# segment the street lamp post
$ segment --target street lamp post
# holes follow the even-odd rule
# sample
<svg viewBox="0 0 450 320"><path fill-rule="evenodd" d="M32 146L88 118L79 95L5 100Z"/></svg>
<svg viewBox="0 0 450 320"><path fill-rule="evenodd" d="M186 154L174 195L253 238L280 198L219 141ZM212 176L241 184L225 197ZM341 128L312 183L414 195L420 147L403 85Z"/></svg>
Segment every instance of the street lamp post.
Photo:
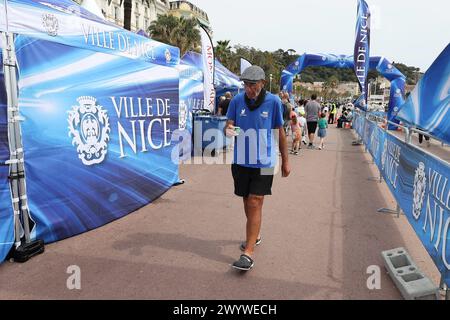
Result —
<svg viewBox="0 0 450 320"><path fill-rule="evenodd" d="M272 82L273 76L271 73L269 76L270 81L269 84L269 91L272 92Z"/></svg>

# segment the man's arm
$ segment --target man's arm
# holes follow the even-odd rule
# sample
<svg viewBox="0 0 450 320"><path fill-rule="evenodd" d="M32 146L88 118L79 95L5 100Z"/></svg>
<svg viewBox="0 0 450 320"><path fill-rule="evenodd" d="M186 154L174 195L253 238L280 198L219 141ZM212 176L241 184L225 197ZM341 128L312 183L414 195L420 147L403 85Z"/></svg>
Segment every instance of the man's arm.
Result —
<svg viewBox="0 0 450 320"><path fill-rule="evenodd" d="M282 172L282 177L288 177L290 173L290 169L288 153L288 145L285 133L283 127L279 127L279 146L281 154L282 162L282 168L281 166Z"/></svg>

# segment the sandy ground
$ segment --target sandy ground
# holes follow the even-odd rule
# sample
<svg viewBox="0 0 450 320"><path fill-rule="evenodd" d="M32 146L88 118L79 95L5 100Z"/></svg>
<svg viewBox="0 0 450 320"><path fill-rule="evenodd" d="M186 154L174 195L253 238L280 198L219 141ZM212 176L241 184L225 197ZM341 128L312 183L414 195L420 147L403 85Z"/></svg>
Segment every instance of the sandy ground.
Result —
<svg viewBox="0 0 450 320"><path fill-rule="evenodd" d="M233 195L232 179L229 165L181 165L180 177L186 180L185 184L173 188L153 203L123 218L90 232L45 246L47 251L23 264L7 262L0 265L0 299L284 299L403 299L384 268L381 251L404 246L420 269L438 285L440 275L405 217L376 213L380 207L395 208L395 202L386 185L367 179L379 175L376 166L370 163L370 156L362 146L351 146L354 139L353 130L332 128L329 132L325 150L301 150L300 156L291 156L292 175L288 178L275 177L272 196L266 198L263 213L262 244L257 248L254 269L246 273L237 272L229 266L241 255L238 247L245 234L245 218L241 199ZM77 265L81 272L81 290L69 290L66 285L69 277L67 267ZM381 290L369 290L367 285L369 266L379 266L381 271Z"/></svg>

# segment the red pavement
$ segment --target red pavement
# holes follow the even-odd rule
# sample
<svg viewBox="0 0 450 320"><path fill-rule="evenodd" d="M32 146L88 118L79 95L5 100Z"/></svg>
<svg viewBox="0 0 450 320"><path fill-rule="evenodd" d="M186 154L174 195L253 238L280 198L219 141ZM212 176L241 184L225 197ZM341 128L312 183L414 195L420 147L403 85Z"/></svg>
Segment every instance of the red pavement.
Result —
<svg viewBox="0 0 450 320"><path fill-rule="evenodd" d="M439 283L439 273L406 219L377 213L377 209L383 207L395 208L395 203L386 185L367 180L378 174L375 165L369 163L370 156L362 146L352 146L353 134L350 129L337 129L333 127L329 131L325 150L301 150L300 156L291 156L292 173L289 178L275 177L273 195L266 198L263 215L262 244L257 247L254 269L247 273L238 272L229 266L240 255L239 244L244 237L245 221L241 199L233 195L232 180L229 165L181 165L180 175L187 183L171 189L158 200L136 212L103 227L75 237L47 245L45 253L23 264L7 262L0 265L0 299L264 299L403 299L385 271L381 257L381 251L404 246L422 271L435 282ZM67 290L66 283L68 278L67 267L77 265L81 270L81 290ZM367 267L377 265L381 270L381 290L367 289Z"/></svg>

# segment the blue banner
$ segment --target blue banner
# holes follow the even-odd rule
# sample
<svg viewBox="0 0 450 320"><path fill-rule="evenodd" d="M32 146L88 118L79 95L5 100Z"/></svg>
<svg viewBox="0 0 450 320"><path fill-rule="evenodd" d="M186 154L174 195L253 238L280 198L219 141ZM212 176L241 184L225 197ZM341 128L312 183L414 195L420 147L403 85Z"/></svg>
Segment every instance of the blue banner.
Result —
<svg viewBox="0 0 450 320"><path fill-rule="evenodd" d="M426 132L450 144L450 86L449 82L450 74L450 43L434 62L419 82L408 98L405 104L402 105L398 114L397 118Z"/></svg>
<svg viewBox="0 0 450 320"><path fill-rule="evenodd" d="M204 109L204 98L203 75L203 71L186 63L182 60L180 65L177 67L180 73L179 90L180 98L180 131L173 138L175 142L180 142L179 149L180 160L185 160L189 159L192 152L193 112Z"/></svg>
<svg viewBox="0 0 450 320"><path fill-rule="evenodd" d="M10 159L10 155L8 137L7 103L7 98L4 83L3 62L3 58L0 44L0 165L0 243L0 262L2 262L6 257L14 242L14 216L12 206L12 202L8 176L9 176L9 166L3 164Z"/></svg>
<svg viewBox="0 0 450 320"><path fill-rule="evenodd" d="M370 59L370 68L375 69L384 77L391 82L390 95L387 114L387 120L397 124L400 122L396 117L400 107L404 104L405 88L406 78L390 61L383 57L376 57ZM396 130L398 127L392 124L388 124L388 130Z"/></svg>
<svg viewBox="0 0 450 320"><path fill-rule="evenodd" d="M352 126L361 138L364 134L363 131L364 119L355 112L354 117L352 122Z"/></svg>
<svg viewBox="0 0 450 320"><path fill-rule="evenodd" d="M7 8L7 23L0 23L0 31L8 30L13 33L25 35L40 39L95 51L107 53L167 66L175 66L179 63L180 57L179 48L170 46L141 36L137 34L130 32L100 18L70 0L48 0L44 1L32 0L6 0Z"/></svg>
<svg viewBox="0 0 450 320"><path fill-rule="evenodd" d="M178 179L178 163L172 160L174 145L171 141L171 134L180 128L179 93L179 71L172 68L59 44L25 36L18 36L15 42L19 69L19 106L25 121L21 124L25 154L27 190L31 214L36 223L36 237L47 242L59 240L98 227L123 216L151 202L169 189Z"/></svg>
<svg viewBox="0 0 450 320"><path fill-rule="evenodd" d="M381 169L382 159L382 150L384 134L385 134L384 130L378 126L375 122L364 120L365 134L364 141L367 147L367 149L371 155L376 165Z"/></svg>
<svg viewBox="0 0 450 320"><path fill-rule="evenodd" d="M353 60L354 58L354 70L357 77L363 98L357 100L356 106L364 110L367 110L368 86L367 77L369 69L370 59L370 11L367 3L363 0L358 0L358 1L356 31Z"/></svg>
<svg viewBox="0 0 450 320"><path fill-rule="evenodd" d="M357 115L356 122L358 134L363 133L363 138L391 192L432 259L443 276L445 283L450 286L450 186L449 182L450 176L450 167L448 163L433 156L412 145L407 144L378 127L375 123Z"/></svg>

